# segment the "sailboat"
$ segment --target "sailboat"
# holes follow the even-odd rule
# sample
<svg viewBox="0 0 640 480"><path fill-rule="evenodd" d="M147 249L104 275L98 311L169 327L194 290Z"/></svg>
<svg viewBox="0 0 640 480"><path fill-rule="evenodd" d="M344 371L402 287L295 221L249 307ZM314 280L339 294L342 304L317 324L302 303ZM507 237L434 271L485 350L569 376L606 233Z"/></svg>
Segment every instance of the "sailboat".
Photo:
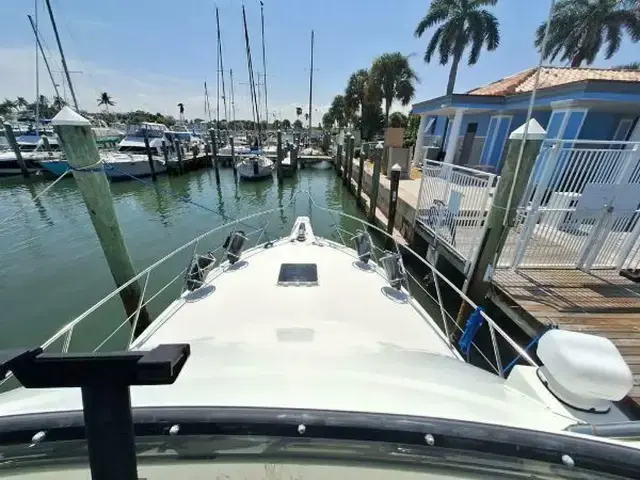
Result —
<svg viewBox="0 0 640 480"><path fill-rule="evenodd" d="M256 137L256 141L250 153L246 156L236 165L236 170L240 178L249 180L253 179L270 178L275 168L274 162L267 157L262 151L260 147L262 140L260 121L259 107L256 92L256 85L254 79L253 67L248 32L245 9L243 5L242 9L243 16L247 62L249 75L250 95L252 106L252 110L257 131Z"/></svg>
<svg viewBox="0 0 640 480"><path fill-rule="evenodd" d="M500 361L508 353L496 343L482 352L497 369L494 374L467 363L468 353L451 340L445 325L456 326L440 302L430 314L410 293L412 280L397 249L381 251L365 230L355 231L349 245L320 236L309 216L298 216L285 237L266 240L260 230L246 231L246 218L230 222L178 248L63 327L39 349L16 349L0 355L0 373L25 385L0 394L0 472L32 478L88 478L87 459L94 478L274 478L566 478L637 478L640 455L638 426L617 402L631 390L632 374L610 340L578 332L550 330L540 338L536 352L545 365L538 364L483 311L476 309L470 323L492 334L521 360L506 372ZM150 275L177 267L179 274L158 292L183 281L182 291L136 338L127 318L107 339L126 337L124 350L93 354L72 353L74 332L111 318L110 301L132 282L145 283L146 299L131 316L136 323L152 296ZM405 246L404 254L422 263L439 283L475 310L475 305L437 270ZM339 226L362 221L317 205L312 205L335 218ZM226 242L211 252L201 251L227 230ZM178 254L194 252L189 264L177 266ZM362 227L391 240L382 230L362 222ZM268 222L279 212L250 216Z"/></svg>

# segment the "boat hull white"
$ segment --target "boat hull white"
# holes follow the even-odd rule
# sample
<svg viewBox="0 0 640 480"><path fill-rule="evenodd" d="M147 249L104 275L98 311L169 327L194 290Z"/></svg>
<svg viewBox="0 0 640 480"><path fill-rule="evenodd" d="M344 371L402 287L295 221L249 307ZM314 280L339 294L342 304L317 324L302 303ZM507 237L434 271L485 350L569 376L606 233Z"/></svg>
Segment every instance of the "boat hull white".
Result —
<svg viewBox="0 0 640 480"><path fill-rule="evenodd" d="M239 176L244 179L250 180L271 177L275 167L273 161L265 157L251 157L239 162L236 168Z"/></svg>

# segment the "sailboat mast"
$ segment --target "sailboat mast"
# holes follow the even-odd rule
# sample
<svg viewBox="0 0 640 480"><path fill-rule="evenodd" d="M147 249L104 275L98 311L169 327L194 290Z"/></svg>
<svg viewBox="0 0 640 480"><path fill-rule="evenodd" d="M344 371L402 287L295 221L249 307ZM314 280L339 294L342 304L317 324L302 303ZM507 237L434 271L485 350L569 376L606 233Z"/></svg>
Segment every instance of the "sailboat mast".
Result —
<svg viewBox="0 0 640 480"><path fill-rule="evenodd" d="M39 79L39 50L38 46L39 42L36 35L35 56L35 70L36 92L35 122L36 130L40 121L40 102ZM38 24L38 0L34 0L34 11L35 21L36 27Z"/></svg>
<svg viewBox="0 0 640 480"><path fill-rule="evenodd" d="M247 60L249 79L250 94L252 105L252 110L257 130L258 138L258 142L261 143L261 133L260 116L258 106L256 99L256 87L253 69L248 30L245 8L243 4L242 10L243 14L243 18L245 39Z"/></svg>
<svg viewBox="0 0 640 480"><path fill-rule="evenodd" d="M33 19L30 15L27 15L34 33L36 39L37 45L41 54L46 67L54 89L56 97L62 98L60 96L57 83L56 83L46 56L40 41L40 36Z"/></svg>
<svg viewBox="0 0 640 480"><path fill-rule="evenodd" d="M217 35L217 63L216 70L217 74L216 83L216 136L219 141L220 135L220 130L219 126L220 118L220 38L219 15L219 11L217 6L216 8L216 13Z"/></svg>
<svg viewBox="0 0 640 480"><path fill-rule="evenodd" d="M46 4L54 32L59 51L61 58L63 68L69 88L74 104L76 111L79 111L79 108L77 100L70 76L59 35L50 2L50 0L46 0Z"/></svg>
<svg viewBox="0 0 640 480"><path fill-rule="evenodd" d="M314 29L311 32L311 50L310 71L309 94L309 109L308 113L309 119L309 128L308 141L311 142L312 124L312 109L313 87L313 81L314 59Z"/></svg>
<svg viewBox="0 0 640 480"><path fill-rule="evenodd" d="M236 111L235 107L234 88L233 71L231 68L230 73L230 78L231 100L231 119L233 123L233 129L235 133L236 127L236 118L235 111Z"/></svg>
<svg viewBox="0 0 640 480"><path fill-rule="evenodd" d="M264 101L265 109L265 115L268 128L269 118L268 105L267 82L266 56L265 36L264 15L264 5L262 1L260 1L261 9L261 19L262 41L262 50L263 72Z"/></svg>
<svg viewBox="0 0 640 480"><path fill-rule="evenodd" d="M219 75L221 79L222 89L222 94L224 114L224 118L227 123L228 121L228 110L227 105L225 84L223 56L221 35L218 12L216 12L217 22L218 49L219 65Z"/></svg>

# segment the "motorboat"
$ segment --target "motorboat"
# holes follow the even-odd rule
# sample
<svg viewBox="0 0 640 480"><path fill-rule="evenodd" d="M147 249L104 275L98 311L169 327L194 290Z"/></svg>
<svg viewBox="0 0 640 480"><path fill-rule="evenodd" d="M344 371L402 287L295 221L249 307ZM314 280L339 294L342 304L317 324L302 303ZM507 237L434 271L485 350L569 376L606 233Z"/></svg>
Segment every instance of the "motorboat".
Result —
<svg viewBox="0 0 640 480"><path fill-rule="evenodd" d="M163 173L167 171L167 165L164 157L163 146L167 149L167 154L170 160L175 157L174 148L166 135L167 127L161 124L145 122L139 125L130 126L126 137L119 142L116 152L104 151L100 153L106 175L112 179L132 179L152 175L152 171L145 142L145 137L147 138L152 155L153 166L155 173ZM53 159L40 162L41 166L54 176L62 176L70 167L65 159Z"/></svg>
<svg viewBox="0 0 640 480"><path fill-rule="evenodd" d="M97 118L91 119L92 127L98 145L102 145L115 144L121 141L125 135L125 131L114 126L110 126L102 120Z"/></svg>
<svg viewBox="0 0 640 480"><path fill-rule="evenodd" d="M537 344L538 362L446 278L412 249L394 244L389 251L380 246L393 239L360 219L322 207L310 196L315 219L322 213L336 219L334 241L317 234L309 216L298 216L284 238L267 238L267 225L282 212L277 209L228 222L196 238L158 261L67 324L39 348L11 350L0 357L5 389L13 381L15 388L0 394L1 473L30 479L59 478L98 478L162 478L179 474L191 478L403 478L608 478L637 478L640 456L638 423L631 421L619 403L632 386L631 373L611 341L587 334L557 330L546 331ZM429 310L410 292L419 290L432 295L404 264L410 257L428 270L435 284L452 291L472 312L458 342L452 334L456 325L438 294ZM78 333L102 327L122 292L138 285L139 302L90 355L73 349ZM158 294L182 285L179 292L153 320L146 307ZM467 359L478 350L496 373L472 365ZM491 340L487 349L480 346L482 334ZM157 273L170 281L148 280ZM346 224L363 227L349 233ZM516 360L507 367L501 362L507 358ZM260 228L250 227L257 220L265 224Z"/></svg>
<svg viewBox="0 0 640 480"><path fill-rule="evenodd" d="M52 134L47 137L49 147L47 150L45 142L39 132L32 130L16 138L20 151L28 172L34 174L40 171L41 167L40 163L44 161L60 159L62 153L56 136ZM19 175L21 172L15 153L12 149L8 148L0 151L0 176L10 176Z"/></svg>
<svg viewBox="0 0 640 480"><path fill-rule="evenodd" d="M253 153L247 156L246 156L236 164L236 169L240 178L249 180L252 179L266 178L271 177L275 167L274 162L264 155L257 153Z"/></svg>

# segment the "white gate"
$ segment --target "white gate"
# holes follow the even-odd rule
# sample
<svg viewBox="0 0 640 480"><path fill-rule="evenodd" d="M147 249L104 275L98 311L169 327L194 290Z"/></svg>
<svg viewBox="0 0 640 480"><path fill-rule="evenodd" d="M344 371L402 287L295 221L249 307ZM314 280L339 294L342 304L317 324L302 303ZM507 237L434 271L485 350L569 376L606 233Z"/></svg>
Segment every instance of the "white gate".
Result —
<svg viewBox="0 0 640 480"><path fill-rule="evenodd" d="M416 213L416 221L433 236L436 242L443 244L463 261L467 272L476 259L486 228L486 220L492 204L492 195L498 180L497 175L475 169L428 160L423 160L422 179Z"/></svg>
<svg viewBox="0 0 640 480"><path fill-rule="evenodd" d="M582 140L578 142L544 142L518 211L516 226L517 235L510 264L516 268L543 267L577 268L587 271L591 269L626 268L640 261L640 245L638 239L640 232L640 152L638 144L626 142L602 142Z"/></svg>

